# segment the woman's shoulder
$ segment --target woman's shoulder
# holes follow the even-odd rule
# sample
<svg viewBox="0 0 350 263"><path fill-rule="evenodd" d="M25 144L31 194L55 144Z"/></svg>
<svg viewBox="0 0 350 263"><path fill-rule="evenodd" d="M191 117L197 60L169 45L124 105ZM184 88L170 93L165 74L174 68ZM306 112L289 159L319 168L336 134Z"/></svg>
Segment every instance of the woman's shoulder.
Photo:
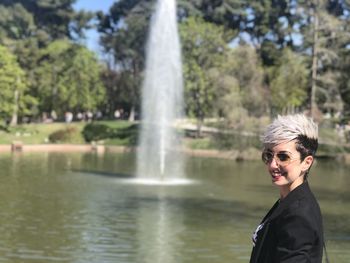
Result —
<svg viewBox="0 0 350 263"><path fill-rule="evenodd" d="M322 216L320 208L315 198L302 197L295 200L288 206L284 212L282 212L281 217L282 221L289 221L302 222L312 228L318 228L319 224L322 223Z"/></svg>
<svg viewBox="0 0 350 263"><path fill-rule="evenodd" d="M290 212L288 213L299 214L304 214L302 213L308 214L312 213L314 211L318 211L319 209L319 205L316 199L312 196L303 196L305 197L301 197L292 201L289 206L286 207L286 211Z"/></svg>
<svg viewBox="0 0 350 263"><path fill-rule="evenodd" d="M282 202L285 202L283 206L283 215L289 215L302 216L304 215L309 217L313 215L317 217L321 215L320 208L318 203L314 195L310 189L306 181L305 183L300 186L291 192Z"/></svg>

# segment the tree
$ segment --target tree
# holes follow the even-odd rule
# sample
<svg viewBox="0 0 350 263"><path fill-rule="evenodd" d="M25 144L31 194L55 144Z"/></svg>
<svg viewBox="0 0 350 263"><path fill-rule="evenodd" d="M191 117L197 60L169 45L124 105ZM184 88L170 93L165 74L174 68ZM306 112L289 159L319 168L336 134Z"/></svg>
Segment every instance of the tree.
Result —
<svg viewBox="0 0 350 263"><path fill-rule="evenodd" d="M216 99L214 107L218 111L218 115L225 120L223 124L224 128L232 128L236 129L242 125L242 123L247 115L247 110L243 108L242 101L239 83L237 79L229 71L223 70L213 69L210 73L210 77L217 80L215 84L217 89L216 94ZM228 57L229 62L224 64L226 66L233 62L231 61L232 56Z"/></svg>
<svg viewBox="0 0 350 263"><path fill-rule="evenodd" d="M69 67L65 73L65 80L66 86L70 85L67 100L67 106L75 112L79 111L96 110L105 99L105 89L100 78L102 67L99 63L96 55L85 47L77 45L73 45L72 50L73 56L71 61Z"/></svg>
<svg viewBox="0 0 350 263"><path fill-rule="evenodd" d="M145 59L145 47L150 19L154 8L155 0L120 0L111 7L109 13L105 15L100 12L98 15L99 19L99 31L101 34L101 42L106 53L112 54L114 66L110 69L116 71L118 76L122 76L116 85L125 90L124 94L129 93L129 108L134 108L138 106L139 102L139 89L141 85L142 75ZM200 16L207 21L213 24L223 24L221 35L225 42L230 41L237 32L241 19L244 1L240 0L208 1L186 1L182 0L178 2L178 13L179 21L185 21L190 16L195 15ZM190 63L184 66L185 72L196 72L196 65ZM192 76L193 80L203 73L197 71L197 76ZM213 60L216 56L213 52ZM232 31L233 27L237 31ZM233 19L230 18L233 14Z"/></svg>
<svg viewBox="0 0 350 263"><path fill-rule="evenodd" d="M293 34L295 31L294 27L298 22L299 18L295 14L295 8L298 1L288 0L250 0L245 2L247 2L246 15L246 19L243 26L243 31L249 34L251 41L259 52L265 42L273 41L276 47L281 48L288 46L292 48L294 47L294 39Z"/></svg>
<svg viewBox="0 0 350 263"><path fill-rule="evenodd" d="M60 40L52 43L42 51L39 65L35 72L38 85L36 91L36 95L40 100L39 107L42 112L50 112L53 110L62 116L65 111L72 111L76 113L82 111L95 110L104 99L104 88L100 79L101 67L95 54L84 47L76 44L72 44L68 41Z"/></svg>
<svg viewBox="0 0 350 263"><path fill-rule="evenodd" d="M23 115L28 113L28 109L31 103L35 103L34 99L26 94L27 84L26 86L25 74L18 64L15 57L6 47L0 46L0 99L1 103L0 110L0 118L10 123L10 125L16 125L19 113Z"/></svg>
<svg viewBox="0 0 350 263"><path fill-rule="evenodd" d="M224 35L225 39L228 41L232 40L233 37L237 35L242 24L246 20L246 16L247 0L222 0L218 1L198 0L180 0L178 4L178 15L180 20L185 19L192 16L201 17L205 21L216 25L223 26L225 34Z"/></svg>
<svg viewBox="0 0 350 263"><path fill-rule="evenodd" d="M17 57L19 63L22 69L24 69L31 76L31 70L35 67L37 55L38 47L37 28L35 24L33 15L24 8L21 4L18 3L13 5L8 6L0 5L0 41L3 45L8 47Z"/></svg>
<svg viewBox="0 0 350 263"><path fill-rule="evenodd" d="M267 0L261 1L252 0L247 2L247 9L246 7L247 19L243 24L241 32L246 32L249 36L249 41L254 44L263 60L263 65L275 67L279 62L279 57L283 56L284 49L289 48L293 51L305 55L309 73L308 88L307 92L310 99L304 106L310 108L313 116L318 111L318 107L323 111L335 110L334 105L341 103L339 93L337 81L339 69L339 53L342 49L346 48L349 42L349 34L347 28L349 13L349 6L347 1L313 0L296 1L292 0L284 1L271 1Z"/></svg>
<svg viewBox="0 0 350 263"><path fill-rule="evenodd" d="M37 28L34 22L33 14L29 13L21 4L17 3L9 6L0 5L0 43L7 47L16 57L20 67L26 74L26 81L28 88L27 93L30 94L31 88L36 86L33 70L36 68L39 50L38 43L39 41L36 32L37 32Z"/></svg>
<svg viewBox="0 0 350 263"><path fill-rule="evenodd" d="M31 37L35 30L34 18L22 5L18 4L11 6L7 7L0 4L0 33L2 45L7 43L11 44L11 40L13 41L17 41L22 39Z"/></svg>
<svg viewBox="0 0 350 263"><path fill-rule="evenodd" d="M239 87L242 105L247 111L249 115L259 117L268 113L268 102L266 88L264 84L264 73L260 58L257 53L256 49L248 45L239 45L232 50L231 55L227 57L225 66L226 72L233 76L237 80Z"/></svg>
<svg viewBox="0 0 350 263"><path fill-rule="evenodd" d="M215 107L219 112L220 117L224 117L223 128L228 129L233 129L237 132L244 130L247 126L247 120L250 119L248 126L255 121L256 117L260 117L268 114L269 105L268 102L268 93L264 84L264 73L262 68L261 61L254 47L246 45L239 45L230 49L225 55L225 59L220 69L211 70L210 75L216 74L212 79L216 79L215 86L217 90L216 93L217 99Z"/></svg>
<svg viewBox="0 0 350 263"><path fill-rule="evenodd" d="M350 80L349 76L350 68L350 53L347 49L347 51L343 51L341 58L342 58L340 75L339 78L339 91L342 101L344 101L344 115L348 118L350 115Z"/></svg>
<svg viewBox="0 0 350 263"><path fill-rule="evenodd" d="M57 39L68 38L73 39L77 36L83 36L83 30L89 27L88 22L93 18L93 13L83 11L76 13L72 7L76 0L62 0L58 1L44 0L0 0L0 5L10 8L20 6L32 14L36 28L36 36L41 39L40 43L45 45L52 41ZM26 24L22 24L19 28L24 30ZM23 20L24 19L20 19L19 22Z"/></svg>
<svg viewBox="0 0 350 263"><path fill-rule="evenodd" d="M22 0L0 0L0 43L8 47L16 56L21 68L25 71L28 89L27 93L33 96L37 96L38 78L35 78L35 71L39 62L40 50L46 47L52 41L56 39L64 39L79 40L84 37L83 31L91 25L87 24L94 14L87 12L75 12L72 6L75 0L54 1L44 0L35 1L33 0L26 1ZM38 114L36 108L32 108L32 115Z"/></svg>
<svg viewBox="0 0 350 263"><path fill-rule="evenodd" d="M145 49L150 18L154 7L154 1L136 0L132 1L126 0L122 0L115 3L110 9L109 14L98 13L99 24L98 29L101 34L100 41L104 49L105 53L110 54L113 58L113 65L108 66L111 71L116 71L119 76L117 85L123 89L123 94L128 94L126 102L126 110L130 112L131 120L135 110L139 107L140 101L140 90L145 61Z"/></svg>
<svg viewBox="0 0 350 263"><path fill-rule="evenodd" d="M305 61L303 57L293 52L289 49L285 49L281 58L278 65L270 69L270 76L271 80L270 84L271 96L271 102L273 109L277 112L289 113L293 113L296 109L304 104L307 98L308 70Z"/></svg>
<svg viewBox="0 0 350 263"><path fill-rule="evenodd" d="M336 110L332 105L340 104L339 97L340 99L337 80L339 76L339 68L341 60L339 54L346 49L350 39L350 35L346 29L348 21L345 19L349 11L346 1L310 0L306 1L302 1L299 6L297 15L304 18L300 24L300 30L304 37L302 48L306 51L311 54L309 62L311 74L309 97L310 96L309 106L311 110L311 114L315 117L320 108L323 112Z"/></svg>
<svg viewBox="0 0 350 263"><path fill-rule="evenodd" d="M226 51L228 47L224 39L224 29L202 20L203 19L191 17L184 21L180 27L180 34L182 42L184 69L185 93L185 102L187 114L197 119L198 127L198 135L200 136L204 118L210 116L214 116L214 107L217 96L216 83L217 79L211 77L210 72L216 68L220 68L225 58Z"/></svg>

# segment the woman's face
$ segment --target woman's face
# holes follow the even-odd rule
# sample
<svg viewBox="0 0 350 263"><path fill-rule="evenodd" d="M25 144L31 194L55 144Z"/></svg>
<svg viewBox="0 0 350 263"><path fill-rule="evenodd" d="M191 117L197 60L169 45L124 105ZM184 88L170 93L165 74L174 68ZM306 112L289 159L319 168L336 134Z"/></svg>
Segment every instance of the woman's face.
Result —
<svg viewBox="0 0 350 263"><path fill-rule="evenodd" d="M304 179L305 172L308 170L312 163L314 157L310 156L306 157L302 162L300 158L300 153L296 149L296 145L294 140L288 142L282 143L275 146L264 151L263 158L267 166L272 181L275 185L290 191L297 187L299 185L303 183Z"/></svg>

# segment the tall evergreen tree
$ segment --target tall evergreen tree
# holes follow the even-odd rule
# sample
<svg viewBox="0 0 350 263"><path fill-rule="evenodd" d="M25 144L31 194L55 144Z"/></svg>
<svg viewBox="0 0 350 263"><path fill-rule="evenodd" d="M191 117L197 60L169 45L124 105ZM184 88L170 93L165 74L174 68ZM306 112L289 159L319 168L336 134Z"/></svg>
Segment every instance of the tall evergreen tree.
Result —
<svg viewBox="0 0 350 263"><path fill-rule="evenodd" d="M298 11L298 15L305 18L300 26L301 31L304 37L303 42L303 50L307 51L311 50L311 54L309 62L311 75L310 88L309 94L310 98L309 103L312 115L315 116L320 108L323 112L335 110L334 105L339 104L339 92L337 80L339 76L340 59L339 54L349 41L349 35L344 29L347 23L343 16L346 12L344 5L340 5L340 1L316 0L309 0L300 2Z"/></svg>
<svg viewBox="0 0 350 263"><path fill-rule="evenodd" d="M83 35L82 30L88 26L88 21L93 17L92 13L82 11L77 13L73 8L73 5L77 0L54 0L56 1L48 0L0 0L0 5L10 8L12 7L21 6L28 12L32 14L36 28L36 35L46 44L50 41L65 38L74 38L74 34ZM22 24L22 28L27 25Z"/></svg>

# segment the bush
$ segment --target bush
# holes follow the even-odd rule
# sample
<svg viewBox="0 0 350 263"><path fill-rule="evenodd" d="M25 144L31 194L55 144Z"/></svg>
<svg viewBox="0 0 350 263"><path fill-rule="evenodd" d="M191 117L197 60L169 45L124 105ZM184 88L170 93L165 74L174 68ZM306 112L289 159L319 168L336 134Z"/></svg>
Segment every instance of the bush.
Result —
<svg viewBox="0 0 350 263"><path fill-rule="evenodd" d="M188 142L188 146L192 149L215 149L216 147L217 146L213 144L213 140L210 138L202 138L198 139L191 140Z"/></svg>
<svg viewBox="0 0 350 263"><path fill-rule="evenodd" d="M76 127L66 127L68 128L58 130L54 132L49 135L49 141L53 143L63 143L61 142L68 143L76 143L81 142L80 134L79 133Z"/></svg>
<svg viewBox="0 0 350 263"><path fill-rule="evenodd" d="M214 136L214 140L219 149L228 150L228 149L232 149L243 150L249 148L253 148L260 149L261 147L261 143L258 135L250 135L238 133L218 133Z"/></svg>
<svg viewBox="0 0 350 263"><path fill-rule="evenodd" d="M112 141L118 141L118 143L124 142L121 144L128 145L136 145L138 136L138 124L131 125L124 127L112 127L105 124L90 123L83 128L82 134L86 142L105 140L110 143Z"/></svg>
<svg viewBox="0 0 350 263"><path fill-rule="evenodd" d="M10 131L8 126L4 124L0 124L0 131L5 131L3 132L9 133Z"/></svg>
<svg viewBox="0 0 350 263"><path fill-rule="evenodd" d="M97 141L105 139L112 137L113 133L113 129L108 126L104 124L100 124L90 123L83 128L82 134L86 142Z"/></svg>

